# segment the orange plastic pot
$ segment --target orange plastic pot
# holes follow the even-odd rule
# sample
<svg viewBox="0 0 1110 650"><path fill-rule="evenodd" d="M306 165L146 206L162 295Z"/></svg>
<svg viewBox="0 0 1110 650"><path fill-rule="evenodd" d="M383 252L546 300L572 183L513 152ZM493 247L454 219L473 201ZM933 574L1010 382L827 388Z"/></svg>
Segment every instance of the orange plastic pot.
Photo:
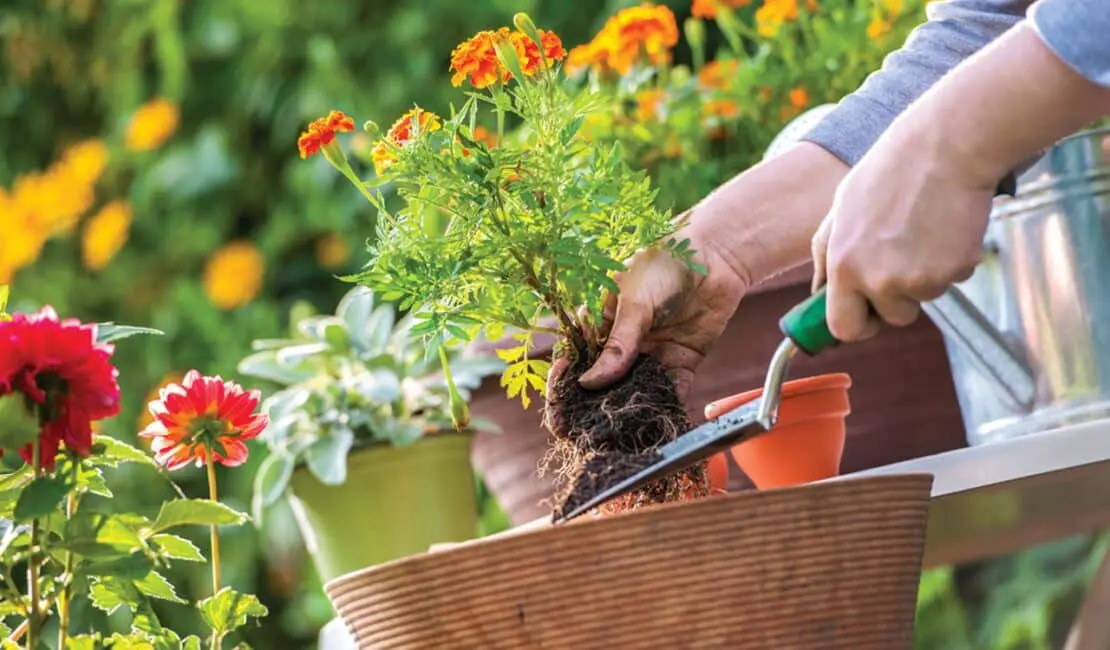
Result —
<svg viewBox="0 0 1110 650"><path fill-rule="evenodd" d="M843 373L833 373L789 381L784 384L777 423L769 432L733 447L729 452L758 489L762 490L793 486L838 476L845 442L845 418L850 412L849 392L851 377ZM762 388L721 399L707 406L704 413L708 419L714 419L723 413L762 397Z"/></svg>

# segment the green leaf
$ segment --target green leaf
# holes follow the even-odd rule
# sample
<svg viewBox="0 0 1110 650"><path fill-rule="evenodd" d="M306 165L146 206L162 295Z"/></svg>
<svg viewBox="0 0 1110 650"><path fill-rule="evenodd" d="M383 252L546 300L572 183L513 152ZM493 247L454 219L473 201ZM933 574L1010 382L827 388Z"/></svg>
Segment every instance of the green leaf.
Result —
<svg viewBox="0 0 1110 650"><path fill-rule="evenodd" d="M99 577L105 580L116 580L130 582L142 578L152 571L154 563L152 559L142 554L137 553L127 556L106 560L95 559L82 562L78 568L78 573L85 576Z"/></svg>
<svg viewBox="0 0 1110 650"><path fill-rule="evenodd" d="M17 392L0 397L0 448L14 451L20 449L36 440L41 430L36 415L32 409L28 407L27 401L21 393Z"/></svg>
<svg viewBox="0 0 1110 650"><path fill-rule="evenodd" d="M329 434L320 438L306 450L305 458L309 469L324 485L339 485L345 483L347 472L347 456L354 442L354 433L349 427L336 425L330 428Z"/></svg>
<svg viewBox="0 0 1110 650"><path fill-rule="evenodd" d="M151 597L178 603L185 604L187 601L179 597L176 593L172 584L162 575L153 570L142 578L134 582L136 588L142 593Z"/></svg>
<svg viewBox="0 0 1110 650"><path fill-rule="evenodd" d="M14 519L18 522L24 522L33 519L43 517L56 511L72 487L64 476L39 476L24 488L16 503L14 511Z"/></svg>
<svg viewBox="0 0 1110 650"><path fill-rule="evenodd" d="M198 547L186 538L166 533L151 535L148 542L152 544L159 555L164 558L188 561L205 562L205 558Z"/></svg>
<svg viewBox="0 0 1110 650"><path fill-rule="evenodd" d="M157 467L153 458L143 451L122 441L107 435L97 435L94 441L94 451L98 451L98 461L107 461L101 463L115 466L121 463L132 462Z"/></svg>
<svg viewBox="0 0 1110 650"><path fill-rule="evenodd" d="M201 639L196 636L189 636L184 639L181 646L181 650L202 650L203 648Z"/></svg>
<svg viewBox="0 0 1110 650"><path fill-rule="evenodd" d="M261 506L270 506L280 498L286 489L294 471L294 458L283 451L276 451L263 460L258 470L255 481L254 490L259 497ZM256 519L259 513L255 513Z"/></svg>
<svg viewBox="0 0 1110 650"><path fill-rule="evenodd" d="M222 637L245 625L250 618L260 618L268 615L268 610L255 596L236 592L229 587L225 587L213 596L199 602L197 606L204 621L217 637Z"/></svg>
<svg viewBox="0 0 1110 650"><path fill-rule="evenodd" d="M285 385L292 384L309 379L313 374L311 370L304 368L291 367L278 362L278 352L274 350L264 350L247 356L239 362L237 369L240 374Z"/></svg>
<svg viewBox="0 0 1110 650"><path fill-rule="evenodd" d="M155 329L144 327L129 326L117 325L111 322L98 323L97 330L97 343L107 343L137 335L165 335L162 331Z"/></svg>
<svg viewBox="0 0 1110 650"><path fill-rule="evenodd" d="M89 597L94 607L103 611L110 615L122 606L132 609L140 603L142 596L130 581L111 576L107 576L97 579L89 588Z"/></svg>
<svg viewBox="0 0 1110 650"><path fill-rule="evenodd" d="M76 515L66 522L64 548L81 555L103 557L109 555L129 555L142 547L142 541L137 531L117 515L94 512L88 512L85 508L81 508Z"/></svg>
<svg viewBox="0 0 1110 650"><path fill-rule="evenodd" d="M163 532L173 527L185 525L239 525L248 520L248 516L221 503L203 499L177 499L163 503L155 522L151 528L151 532Z"/></svg>

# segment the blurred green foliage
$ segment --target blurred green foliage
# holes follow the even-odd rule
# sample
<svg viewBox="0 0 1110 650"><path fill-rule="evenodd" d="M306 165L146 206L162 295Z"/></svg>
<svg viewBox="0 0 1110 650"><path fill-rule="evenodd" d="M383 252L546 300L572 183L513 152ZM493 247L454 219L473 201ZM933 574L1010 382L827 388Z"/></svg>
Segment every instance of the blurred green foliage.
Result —
<svg viewBox="0 0 1110 650"><path fill-rule="evenodd" d="M587 41L613 9L633 2L542 0L317 0L1 0L0 11L0 186L11 187L20 175L47 167L70 142L92 137L118 140L134 110L153 97L165 97L180 105L181 123L167 144L110 170L98 187L97 205L121 198L132 203L135 217L126 245L102 272L83 269L79 235L50 241L39 260L16 277L10 308L19 311L50 303L64 316L148 325L167 332L118 349L125 414L104 425L107 432L134 443L145 396L169 373L194 369L231 378L253 339L270 337L286 329L289 309L302 300L323 312L331 311L348 287L333 277L359 269L365 233L373 232L369 207L321 160L299 161L294 141L303 125L333 108L388 124L414 102L442 112L459 93L448 84L447 64L452 47L478 30L508 23L514 11L528 11L540 26L559 32L568 48ZM928 572L923 579L918 625L919 648L1057 648L1084 584L1106 545L1093 537L1060 542L984 565ZM261 535L249 527L227 531L224 579L244 591L258 593L272 615L249 640L257 648L312 648L318 628L332 616L289 513L276 510ZM260 294L246 306L224 311L208 301L202 281L206 261L223 245L238 238L253 242L265 261ZM127 506L152 511L172 493L163 479L123 468L114 476L117 498ZM247 510L260 453L247 466L220 476L229 506ZM321 264L317 247L331 235L353 253L337 264ZM195 623L188 608L169 605L161 613L165 622L187 632ZM185 597L205 597L205 574L173 576ZM483 533L497 532L508 524L487 495ZM203 475L188 468L177 477L191 496L204 495ZM680 22L690 14L688 0L669 0ZM851 88L834 87L816 101L833 99ZM74 619L101 615L79 604ZM806 62L806 75L819 75L818 62ZM689 52L680 45L676 61L689 63ZM710 48L723 42L719 34L710 33Z"/></svg>

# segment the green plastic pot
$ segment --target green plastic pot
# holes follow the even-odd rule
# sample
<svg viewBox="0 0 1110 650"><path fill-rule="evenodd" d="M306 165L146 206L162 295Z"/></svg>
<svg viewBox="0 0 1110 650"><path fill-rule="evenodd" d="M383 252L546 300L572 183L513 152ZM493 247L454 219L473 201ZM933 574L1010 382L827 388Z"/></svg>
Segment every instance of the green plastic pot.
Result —
<svg viewBox="0 0 1110 650"><path fill-rule="evenodd" d="M432 544L462 541L476 536L478 519L474 474L470 462L471 434L442 433L427 436L406 447L374 446L353 450L348 459L347 479L342 485L326 486L303 467L294 472L290 485L293 503L300 529L321 577L325 581L377 564L426 551Z"/></svg>

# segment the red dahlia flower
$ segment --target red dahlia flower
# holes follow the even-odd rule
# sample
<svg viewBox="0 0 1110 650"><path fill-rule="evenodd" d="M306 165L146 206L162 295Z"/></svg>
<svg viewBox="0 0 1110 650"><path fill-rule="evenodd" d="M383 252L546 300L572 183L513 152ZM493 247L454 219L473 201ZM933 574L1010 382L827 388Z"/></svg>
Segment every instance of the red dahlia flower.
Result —
<svg viewBox="0 0 1110 650"><path fill-rule="evenodd" d="M171 383L160 391L159 399L151 402L148 409L155 420L141 432L140 436L151 438L151 448L158 462L172 471L194 461L198 467L206 464L210 449L213 461L230 467L241 465L247 460L248 450L243 441L259 436L269 421L265 415L255 413L261 398L259 391L246 391L236 383L223 380L219 377L206 377L191 369L180 384Z"/></svg>
<svg viewBox="0 0 1110 650"><path fill-rule="evenodd" d="M87 456L92 448L92 421L111 417L119 413L120 389L117 382L118 371L110 362L115 346L96 342L97 326L72 319L60 320L53 309L47 306L35 314L13 314L11 320L0 322L0 396L17 393L23 396L42 424L39 436L40 466L48 471L53 470L57 453L62 446L81 456ZM33 442L21 449L20 454L28 464L33 462Z"/></svg>

